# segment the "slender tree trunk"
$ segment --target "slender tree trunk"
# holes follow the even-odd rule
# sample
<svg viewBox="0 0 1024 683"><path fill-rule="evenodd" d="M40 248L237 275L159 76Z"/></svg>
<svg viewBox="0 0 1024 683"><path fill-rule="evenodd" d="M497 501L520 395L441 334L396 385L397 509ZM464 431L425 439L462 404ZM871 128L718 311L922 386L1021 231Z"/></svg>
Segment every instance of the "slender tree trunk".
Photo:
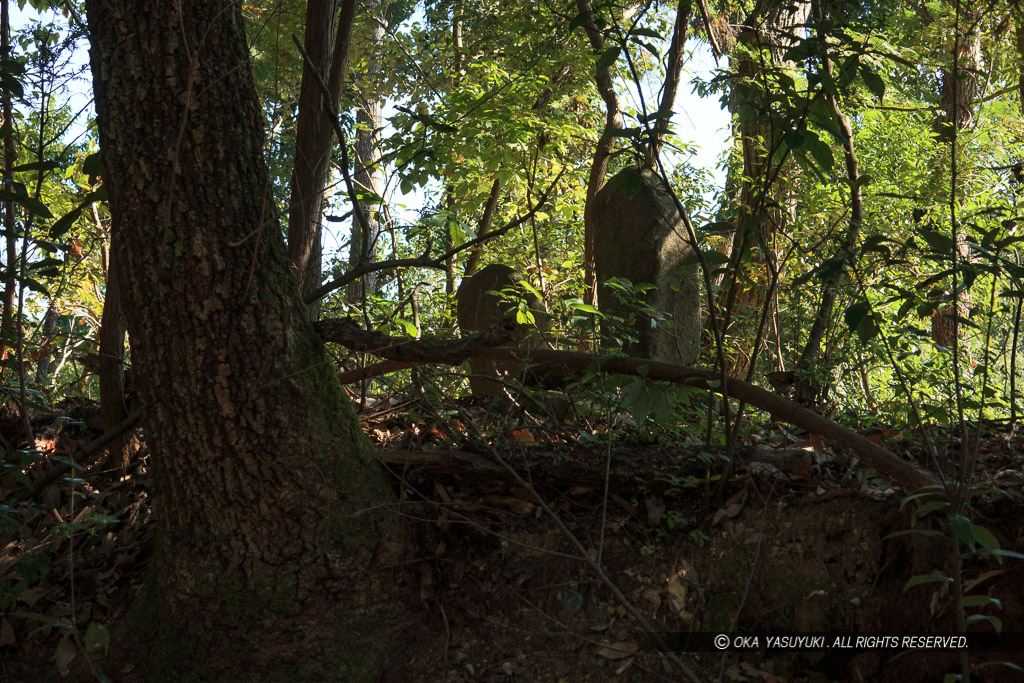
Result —
<svg viewBox="0 0 1024 683"><path fill-rule="evenodd" d="M973 106L978 93L978 74L981 67L981 44L977 21L969 12L965 20L970 28L961 35L957 41L959 54L955 56L955 64L943 70L941 82L941 101L942 113L936 120L934 125L940 146L953 147L958 135L973 125ZM932 315L932 341L948 349L953 349L957 338L963 338L964 326L960 324L959 319L967 319L972 301L969 289L959 287L964 280L960 277L955 279L959 291L950 293L951 300ZM956 262L963 263L970 257L965 232L955 229L955 244L956 254L950 254L952 264ZM954 193L959 191L954 187ZM953 149L952 154L958 153Z"/></svg>
<svg viewBox="0 0 1024 683"><path fill-rule="evenodd" d="M383 97L377 84L380 68L379 51L385 38L385 26L371 15L365 74L361 74L358 81L360 99L356 122L355 145L356 171L353 176L353 180L358 189L369 191L378 196L382 193L384 181L382 170L377 165L380 159L380 134ZM361 202L362 211L355 211L353 217L350 248L350 266L373 262L380 233L379 208L378 203ZM347 298L352 303L360 302L367 295L373 293L376 280L376 273L368 273L349 284ZM373 15L382 6L378 0L364 0L364 14ZM361 218L366 221L366 225L361 224Z"/></svg>
<svg viewBox="0 0 1024 683"><path fill-rule="evenodd" d="M124 364L126 324L122 303L121 289L117 274L116 251L110 254L99 336L99 373L101 419L104 431L111 429L123 421L129 414L125 401ZM130 463L137 449L137 445L133 430L129 430L110 444L113 463L124 471Z"/></svg>
<svg viewBox="0 0 1024 683"><path fill-rule="evenodd" d="M453 8L452 27L453 73L451 79L452 91L456 91L460 83L464 72L463 55L463 36L464 0L456 0ZM451 299L456 294L456 256L450 256L445 263L445 293ZM454 189L449 183L445 188L445 207L451 216L455 209ZM455 246L449 222L445 229L444 240L444 248L447 253ZM454 173L454 169L447 168L444 175L447 179ZM452 326L456 317L452 315Z"/></svg>
<svg viewBox="0 0 1024 683"><path fill-rule="evenodd" d="M1024 112L1024 2L1021 0L1014 0L1013 17L1014 24L1015 44L1017 51L1019 72L1018 83L1018 100L1020 109Z"/></svg>
<svg viewBox="0 0 1024 683"><path fill-rule="evenodd" d="M806 376L819 356L822 342L831 320L838 291L845 277L845 268L837 270L824 284L820 303L810 330L807 341L796 365L797 379L796 398L809 406L821 393L820 383L810 382ZM863 206L861 185L852 127L850 120L843 112L834 94L826 92L826 97L835 114L841 132L845 140L843 147L847 178L850 185L850 218L845 237L838 254L846 261L846 266L852 266L855 247L859 239L863 220ZM822 67L828 76L834 77L831 61L826 52L821 55ZM824 22L823 10L816 4L815 9L820 29ZM827 37L819 32L819 37L823 46Z"/></svg>
<svg viewBox="0 0 1024 683"><path fill-rule="evenodd" d="M320 287L322 276L322 221L325 183L334 140L334 132L330 119L330 109L337 111L339 98L346 71L356 0L342 0L337 32L333 27L336 0L309 0L307 4L304 48L308 57L304 64L299 100L299 114L296 130L296 156L291 183L290 213L288 221L288 243L290 260L298 275L301 296L306 296ZM310 306L310 316L316 318L319 303ZM330 94L329 102L324 94L321 82L325 83Z"/></svg>
<svg viewBox="0 0 1024 683"><path fill-rule="evenodd" d="M719 310L724 311L723 331L730 339L726 345L736 354L726 372L733 377L748 378L754 367L753 362L761 349L754 345L756 340L764 341L761 326L766 307L773 307L768 295L778 267L774 245L777 237L789 222L787 207L789 201L785 185L778 168L773 168L770 158L779 131L773 127L767 103L764 60L779 64L796 31L805 24L810 2L802 0L791 5L776 5L747 18L737 38L749 45L753 53L737 59L737 71L746 92L733 98L738 100L753 92L756 98L745 103L760 111L739 125L743 158L743 180L740 187L740 202L729 265L728 287L719 293Z"/></svg>
<svg viewBox="0 0 1024 683"><path fill-rule="evenodd" d="M691 0L678 0L674 29L667 59L666 72L661 100L652 132L652 138L648 146L646 162L649 168L654 169L670 126L670 121L681 79L691 6Z"/></svg>
<svg viewBox="0 0 1024 683"><path fill-rule="evenodd" d="M286 257L263 153L262 118L251 74L240 3L187 0L87 0L99 135L112 220L112 246L132 343L133 364L151 453L159 544L150 576L133 613L134 629L121 643L147 680L380 680L386 656L397 646L390 628L395 611L387 599L392 577L382 580L376 567L396 562L398 522L379 510L391 494L297 292L296 279Z"/></svg>
<svg viewBox="0 0 1024 683"><path fill-rule="evenodd" d="M490 231L493 224L493 220L500 194L501 186L500 179L496 177L493 181L486 206L477 231L477 237L484 235ZM463 278L468 278L476 273L482 253L482 245L477 245L469 250L469 255L463 273Z"/></svg>
<svg viewBox="0 0 1024 683"><path fill-rule="evenodd" d="M16 283L17 261L17 244L14 201L6 199L2 202L4 231L6 239L6 255L2 313L0 313L0 360L7 359L9 347L15 333L15 325L13 317ZM4 161L4 179L12 179L16 156L13 126L13 114L11 94L8 88L4 87L0 93L2 100L3 126L11 126L11 130L3 137ZM4 61L10 59L10 45L9 0L0 0L0 52Z"/></svg>
<svg viewBox="0 0 1024 683"><path fill-rule="evenodd" d="M57 323L57 312L52 301L51 301L44 315L42 330L42 338L40 343L40 347L44 352L42 356L36 361L36 372L35 381L38 386L45 389L48 383L48 377L50 366L51 358L53 354L52 345L56 333Z"/></svg>
<svg viewBox="0 0 1024 683"><path fill-rule="evenodd" d="M595 197L604 184L611 154L615 144L615 138L611 136L611 131L623 128L622 106L615 89L609 68L598 69L595 75L595 83L606 107L606 119L602 133L596 145L589 175L584 212L584 302L593 305L597 305L597 284L594 263L594 227ZM599 54L603 53L605 49L604 40L593 19L589 18L583 26L593 50ZM577 12L593 12L589 0L576 0Z"/></svg>

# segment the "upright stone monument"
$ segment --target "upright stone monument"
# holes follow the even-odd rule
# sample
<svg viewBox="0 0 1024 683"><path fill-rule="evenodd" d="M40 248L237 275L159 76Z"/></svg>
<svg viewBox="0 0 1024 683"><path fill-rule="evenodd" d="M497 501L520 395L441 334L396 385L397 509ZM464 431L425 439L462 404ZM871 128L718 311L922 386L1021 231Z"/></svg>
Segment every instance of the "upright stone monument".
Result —
<svg viewBox="0 0 1024 683"><path fill-rule="evenodd" d="M506 265L493 264L484 268L474 275L463 280L457 292L457 321L463 334L481 331L514 315L509 309L513 304L490 292L498 292L515 287L525 277ZM488 377L501 378L507 376L495 363L487 361L476 361L470 360L472 375L469 382L474 396L494 396L502 393L502 383ZM525 292L526 301L538 322L543 316L538 298Z"/></svg>
<svg viewBox="0 0 1024 683"><path fill-rule="evenodd" d="M595 197L595 246L594 251L599 300L602 310L619 313L617 298L604 282L613 277L623 278L635 283L647 282L656 287L646 295L647 304L672 316L671 322L654 325L649 319L639 321L638 342L625 348L630 355L685 365L691 365L699 355L701 335L701 302L697 264L683 265L683 261L693 253L682 218L663 180L651 170L631 168L622 171L608 181Z"/></svg>

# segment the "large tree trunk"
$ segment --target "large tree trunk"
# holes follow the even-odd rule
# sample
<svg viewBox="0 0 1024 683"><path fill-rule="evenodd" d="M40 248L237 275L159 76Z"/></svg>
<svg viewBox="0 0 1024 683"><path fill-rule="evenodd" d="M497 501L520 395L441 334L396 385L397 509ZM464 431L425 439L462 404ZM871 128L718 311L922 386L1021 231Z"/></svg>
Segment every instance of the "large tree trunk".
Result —
<svg viewBox="0 0 1024 683"><path fill-rule="evenodd" d="M286 257L262 150L261 114L252 80L239 3L190 0L87 0L96 108L113 228L112 236L152 463L159 544L150 578L134 613L137 631L123 641L150 680L367 680L379 677L391 614L373 567L392 562L398 524L376 511L390 493L297 292L295 275Z"/></svg>

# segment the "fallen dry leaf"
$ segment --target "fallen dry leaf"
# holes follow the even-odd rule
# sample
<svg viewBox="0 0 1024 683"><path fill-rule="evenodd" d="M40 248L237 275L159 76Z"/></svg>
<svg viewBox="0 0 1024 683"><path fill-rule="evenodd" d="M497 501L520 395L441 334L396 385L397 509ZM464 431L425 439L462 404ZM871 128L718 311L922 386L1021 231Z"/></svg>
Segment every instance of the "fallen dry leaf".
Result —
<svg viewBox="0 0 1024 683"><path fill-rule="evenodd" d="M639 647L636 643L630 642L617 642L601 648L598 651L598 655L607 659L614 660L622 659L630 656L634 654L638 651Z"/></svg>
<svg viewBox="0 0 1024 683"><path fill-rule="evenodd" d="M506 440L522 442L535 442L536 440L532 433L528 430L524 429L518 429L511 432Z"/></svg>

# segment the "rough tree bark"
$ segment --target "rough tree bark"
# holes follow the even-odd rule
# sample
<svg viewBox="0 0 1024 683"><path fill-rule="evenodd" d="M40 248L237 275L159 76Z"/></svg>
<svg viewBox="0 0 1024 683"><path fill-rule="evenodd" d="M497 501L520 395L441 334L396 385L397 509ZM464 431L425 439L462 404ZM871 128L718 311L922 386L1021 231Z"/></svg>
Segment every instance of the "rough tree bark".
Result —
<svg viewBox="0 0 1024 683"><path fill-rule="evenodd" d="M286 256L264 160L261 115L253 83L239 2L87 0L96 108L117 263L152 463L159 543L152 570L133 612L134 630L118 640L147 680L377 680L394 637L384 638L394 614L375 566L391 564L400 546L397 521L376 511L390 493L297 292L295 276Z"/></svg>

